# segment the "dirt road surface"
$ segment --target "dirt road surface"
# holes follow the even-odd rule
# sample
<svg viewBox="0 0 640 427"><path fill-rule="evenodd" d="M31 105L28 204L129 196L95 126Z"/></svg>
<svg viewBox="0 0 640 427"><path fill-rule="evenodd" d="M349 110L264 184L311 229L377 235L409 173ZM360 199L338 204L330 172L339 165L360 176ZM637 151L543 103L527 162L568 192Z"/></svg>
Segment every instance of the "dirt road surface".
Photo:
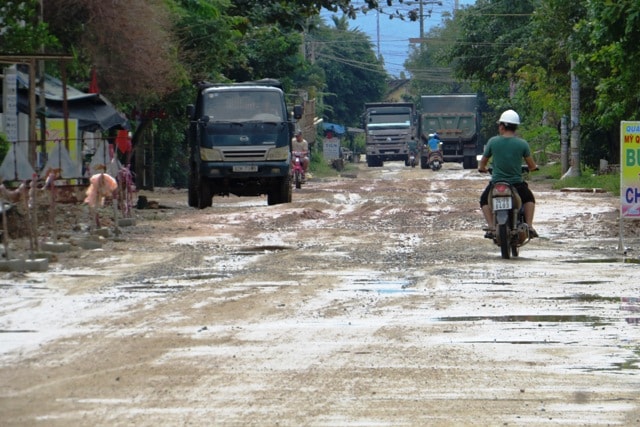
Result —
<svg viewBox="0 0 640 427"><path fill-rule="evenodd" d="M619 247L618 199L610 194L559 191L536 179L531 185L537 197L536 227L541 237L522 248L518 259L502 260L499 248L483 237L478 197L488 178L450 163L437 173L393 162L375 169L359 163L357 171L335 179L312 180L295 192L291 204L268 206L265 198L214 198L214 207L203 210L187 208L185 191L164 189L139 193L160 204L160 209L135 210L136 226L124 228L119 239L106 239L100 250L75 250L59 255L46 272L0 273L0 424L4 426L283 426L640 425L640 236L637 224L625 222L623 252ZM87 213L80 210L76 218L81 224Z"/></svg>

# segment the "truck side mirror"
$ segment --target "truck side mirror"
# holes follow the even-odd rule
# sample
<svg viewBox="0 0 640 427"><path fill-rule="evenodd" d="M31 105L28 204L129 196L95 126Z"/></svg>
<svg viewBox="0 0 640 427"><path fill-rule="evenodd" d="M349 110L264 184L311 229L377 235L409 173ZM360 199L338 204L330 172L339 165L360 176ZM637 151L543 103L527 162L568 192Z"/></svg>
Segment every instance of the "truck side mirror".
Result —
<svg viewBox="0 0 640 427"><path fill-rule="evenodd" d="M195 116L195 107L193 104L189 104L186 108L186 113L187 117L191 120L194 120Z"/></svg>
<svg viewBox="0 0 640 427"><path fill-rule="evenodd" d="M295 119L299 119L302 118L303 112L303 107L300 105L295 105L293 110Z"/></svg>

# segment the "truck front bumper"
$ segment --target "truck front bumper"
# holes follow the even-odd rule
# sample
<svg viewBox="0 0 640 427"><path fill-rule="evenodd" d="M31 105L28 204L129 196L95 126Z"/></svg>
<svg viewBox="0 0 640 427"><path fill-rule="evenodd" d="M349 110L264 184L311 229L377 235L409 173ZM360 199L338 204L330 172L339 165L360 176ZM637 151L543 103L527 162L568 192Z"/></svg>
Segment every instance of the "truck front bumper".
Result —
<svg viewBox="0 0 640 427"><path fill-rule="evenodd" d="M248 179L255 178L264 178L288 176L290 171L290 165L288 161L254 162L206 162L202 161L200 165L200 176L214 179L219 178L244 178Z"/></svg>

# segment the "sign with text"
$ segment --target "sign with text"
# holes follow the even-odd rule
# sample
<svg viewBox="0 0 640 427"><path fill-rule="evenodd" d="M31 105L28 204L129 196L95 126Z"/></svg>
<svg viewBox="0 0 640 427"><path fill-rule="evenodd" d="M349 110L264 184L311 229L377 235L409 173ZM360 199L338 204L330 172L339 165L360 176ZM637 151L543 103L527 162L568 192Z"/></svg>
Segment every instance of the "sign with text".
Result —
<svg viewBox="0 0 640 427"><path fill-rule="evenodd" d="M336 159L340 157L340 138L325 138L323 141L323 150L324 158L328 160L332 160Z"/></svg>
<svg viewBox="0 0 640 427"><path fill-rule="evenodd" d="M4 70L3 91L4 130L9 142L16 142L18 139L18 115L17 78L17 72L15 68L9 67Z"/></svg>
<svg viewBox="0 0 640 427"><path fill-rule="evenodd" d="M621 121L620 144L621 150L620 159L620 176L621 218L640 218L640 121Z"/></svg>
<svg viewBox="0 0 640 427"><path fill-rule="evenodd" d="M64 119L58 118L46 118L46 133L45 137L46 143L46 153L50 156L53 151L59 148L60 143L64 146L65 142L65 132ZM80 141L78 139L78 119L67 119L68 121L67 127L68 133L68 153L72 161L78 163L82 160L81 145ZM40 131L39 122L37 122L37 127L36 131L38 140L41 138Z"/></svg>

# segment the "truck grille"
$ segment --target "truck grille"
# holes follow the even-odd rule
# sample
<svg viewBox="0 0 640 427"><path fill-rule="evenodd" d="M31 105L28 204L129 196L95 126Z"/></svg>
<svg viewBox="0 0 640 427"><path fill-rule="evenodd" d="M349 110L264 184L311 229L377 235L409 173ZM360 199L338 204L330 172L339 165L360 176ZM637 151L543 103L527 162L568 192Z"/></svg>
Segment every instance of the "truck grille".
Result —
<svg viewBox="0 0 640 427"><path fill-rule="evenodd" d="M262 161L266 160L267 147L264 148L240 149L227 148L223 149L222 148L222 152L224 161Z"/></svg>
<svg viewBox="0 0 640 427"><path fill-rule="evenodd" d="M369 139L371 142L375 142L377 144L396 144L405 142L407 138L406 135L400 135L402 136L394 135L387 136L385 135L374 136L370 136Z"/></svg>

